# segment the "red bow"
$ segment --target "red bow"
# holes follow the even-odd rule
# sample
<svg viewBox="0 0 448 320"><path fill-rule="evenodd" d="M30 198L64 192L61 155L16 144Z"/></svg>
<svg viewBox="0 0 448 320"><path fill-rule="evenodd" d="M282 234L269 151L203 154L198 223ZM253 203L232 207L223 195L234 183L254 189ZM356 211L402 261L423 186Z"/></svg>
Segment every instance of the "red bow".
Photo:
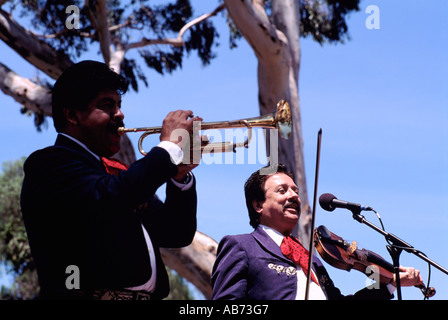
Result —
<svg viewBox="0 0 448 320"><path fill-rule="evenodd" d="M107 172L108 173L112 175L118 175L119 172L125 170L127 170L129 166L126 164L116 159L112 158L109 159L109 158L102 157L101 159L105 168Z"/></svg>

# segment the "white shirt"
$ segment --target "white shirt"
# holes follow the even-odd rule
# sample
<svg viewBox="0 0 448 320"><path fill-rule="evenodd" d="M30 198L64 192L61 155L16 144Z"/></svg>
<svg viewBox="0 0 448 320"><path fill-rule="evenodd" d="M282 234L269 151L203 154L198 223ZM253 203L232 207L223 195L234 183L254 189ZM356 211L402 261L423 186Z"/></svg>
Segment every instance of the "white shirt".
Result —
<svg viewBox="0 0 448 320"><path fill-rule="evenodd" d="M300 266L296 266L297 268L297 285L296 300L305 300L305 295L307 278L304 272ZM309 290L309 297L308 295L309 300L327 300L326 296L322 290L322 288L313 281L311 280ZM266 226L260 224L260 226L276 244L280 247L284 237L281 233L276 230ZM317 276L312 269L312 271L317 280Z"/></svg>
<svg viewBox="0 0 448 320"><path fill-rule="evenodd" d="M145 227L141 224L145 239L148 249L152 273L150 279L145 283L139 286L131 287L124 289L135 291L140 291L153 292L156 286L156 280L157 272L155 260L156 260L153 246L149 235ZM174 143L167 141L161 141L158 146L166 150L170 155L172 162L177 165L180 164L183 158L183 152L181 148ZM101 161L101 158L90 150L87 146L78 140L64 133L58 133L77 143L91 154L99 161ZM180 183L171 178L174 185L178 187L183 191L189 190L193 184L193 179L191 179L185 184Z"/></svg>

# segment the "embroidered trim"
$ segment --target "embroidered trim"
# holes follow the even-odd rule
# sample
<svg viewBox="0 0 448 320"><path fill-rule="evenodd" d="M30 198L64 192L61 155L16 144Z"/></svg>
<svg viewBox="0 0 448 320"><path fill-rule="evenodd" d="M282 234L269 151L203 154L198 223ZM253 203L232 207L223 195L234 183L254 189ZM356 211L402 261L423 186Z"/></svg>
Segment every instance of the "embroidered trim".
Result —
<svg viewBox="0 0 448 320"><path fill-rule="evenodd" d="M272 263L270 263L269 265L268 263L268 268L277 271L278 276L281 273L286 273L287 276L295 275L297 273L297 269L293 267L287 267L280 265L276 265Z"/></svg>

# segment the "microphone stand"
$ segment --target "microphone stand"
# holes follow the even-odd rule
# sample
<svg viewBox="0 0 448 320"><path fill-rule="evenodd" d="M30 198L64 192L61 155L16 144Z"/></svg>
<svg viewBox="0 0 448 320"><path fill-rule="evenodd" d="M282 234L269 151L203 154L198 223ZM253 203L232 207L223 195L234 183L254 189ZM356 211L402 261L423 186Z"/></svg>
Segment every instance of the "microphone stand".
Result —
<svg viewBox="0 0 448 320"><path fill-rule="evenodd" d="M393 263L394 271L396 278L397 298L398 300L402 300L401 287L401 281L399 273L399 265L400 267L399 261L399 257L402 251L402 248L394 245L388 245L386 246L391 256Z"/></svg>
<svg viewBox="0 0 448 320"><path fill-rule="evenodd" d="M448 270L433 261L412 246L396 236L381 229L375 225L366 220L363 215L360 214L361 210L360 208L353 208L349 209L352 213L355 220L361 223L365 224L374 230L383 235L388 242L393 244L386 246L389 252L393 261L394 270L396 277L397 292L397 296L398 300L402 300L401 291L401 284L399 274L399 257L403 249L404 250L417 256L421 259L425 261L438 269L448 275Z"/></svg>

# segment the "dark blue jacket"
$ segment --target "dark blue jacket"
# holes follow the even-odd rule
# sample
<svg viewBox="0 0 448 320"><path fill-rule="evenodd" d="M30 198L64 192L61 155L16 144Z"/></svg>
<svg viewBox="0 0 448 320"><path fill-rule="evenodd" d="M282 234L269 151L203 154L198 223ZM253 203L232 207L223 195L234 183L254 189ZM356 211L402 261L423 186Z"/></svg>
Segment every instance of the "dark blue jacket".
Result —
<svg viewBox="0 0 448 320"><path fill-rule="evenodd" d="M78 266L80 273L80 290L87 292L93 289L120 289L140 285L148 281L151 275L151 270L148 251L141 225L144 225L149 234L155 250L157 269L157 283L154 297L164 298L169 292L168 278L159 251L159 247L182 247L190 244L196 231L196 193L194 185L190 190L182 191L173 185L170 178L177 174L177 166L172 163L168 152L156 146L143 158L137 161L117 176L107 174L102 164L81 146L67 138L59 135L54 146L39 150L30 155L24 165L25 176L21 196L22 212L30 244L33 259L36 266L43 298L68 298L71 292L66 287L65 282L68 276L65 269L70 265ZM155 195L156 190L166 182L166 199L163 204Z"/></svg>

